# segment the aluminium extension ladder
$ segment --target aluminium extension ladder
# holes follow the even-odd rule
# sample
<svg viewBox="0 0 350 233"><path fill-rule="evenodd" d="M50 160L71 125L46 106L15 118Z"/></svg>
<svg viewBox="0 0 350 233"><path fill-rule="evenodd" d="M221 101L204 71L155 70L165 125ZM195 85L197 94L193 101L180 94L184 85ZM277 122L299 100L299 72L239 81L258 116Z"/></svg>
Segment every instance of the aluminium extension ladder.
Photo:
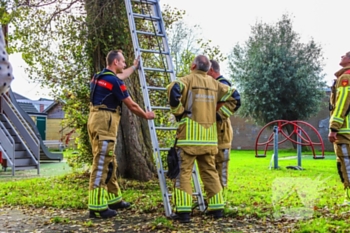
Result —
<svg viewBox="0 0 350 233"><path fill-rule="evenodd" d="M168 84L176 79L167 39L165 28L159 4L159 0L125 0L125 2L135 55L140 57L140 63L138 72L144 99L144 103L147 110L156 112L156 115L165 117L165 122L160 122L156 119L148 121L149 130L151 135L153 150L153 156L156 166L161 189L163 202L166 216L170 217L172 213L170 201L171 194L166 183L166 172L163 168L162 158L166 158L166 153L170 148L169 144L175 137L176 127L168 123L171 118L170 108L167 102L166 87ZM205 205L197 170L195 165L192 174L193 184L195 191L192 195L197 197L197 203L201 212L205 211ZM158 141L159 136L166 139ZM152 103L150 97L154 100L158 103Z"/></svg>

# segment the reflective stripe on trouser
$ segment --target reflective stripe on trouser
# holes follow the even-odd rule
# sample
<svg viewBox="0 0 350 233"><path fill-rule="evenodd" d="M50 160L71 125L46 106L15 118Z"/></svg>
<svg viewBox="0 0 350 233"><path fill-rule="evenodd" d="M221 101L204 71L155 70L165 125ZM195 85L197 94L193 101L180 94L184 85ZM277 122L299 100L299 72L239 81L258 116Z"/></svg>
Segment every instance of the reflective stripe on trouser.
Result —
<svg viewBox="0 0 350 233"><path fill-rule="evenodd" d="M229 154L230 150L228 149L219 149L219 151L217 155L215 156L216 170L218 171L219 179L220 177L220 182L223 188L227 187L228 177L228 172Z"/></svg>
<svg viewBox="0 0 350 233"><path fill-rule="evenodd" d="M176 212L190 212L192 205L192 172L195 160L197 160L198 167L200 176L204 186L204 189L211 204L212 208L216 209L224 209L224 205L222 195L222 189L219 178L218 174L215 167L215 156L210 154L197 155L197 156L187 154L180 148L178 148L177 152L180 159L180 172L179 176L175 180L175 198Z"/></svg>
<svg viewBox="0 0 350 233"><path fill-rule="evenodd" d="M119 202L123 199L117 181L116 172L117 168L116 157L114 153L113 154L115 143L110 141L95 141L92 145L98 145L99 149L99 154L94 157L90 179L89 192L89 209L96 210L102 210L107 209L109 204L114 204Z"/></svg>
<svg viewBox="0 0 350 233"><path fill-rule="evenodd" d="M350 148L349 144L337 144L335 147L335 152L341 164L341 169L342 177L344 181L344 188L349 188L350 186L350 180L349 182L350 174Z"/></svg>

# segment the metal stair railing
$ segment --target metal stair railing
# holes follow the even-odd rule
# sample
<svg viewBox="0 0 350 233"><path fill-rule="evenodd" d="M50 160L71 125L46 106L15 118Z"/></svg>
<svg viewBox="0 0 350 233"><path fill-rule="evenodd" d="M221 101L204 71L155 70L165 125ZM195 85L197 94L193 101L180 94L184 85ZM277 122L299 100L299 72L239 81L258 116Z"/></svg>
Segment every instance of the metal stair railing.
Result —
<svg viewBox="0 0 350 233"><path fill-rule="evenodd" d="M170 108L167 102L166 91L166 86L176 79L162 16L158 0L125 0L126 7L129 24L135 55L140 57L140 63L138 71L145 107L149 111L157 111L163 113L155 115L171 118ZM160 138L166 137L175 139L177 126L171 125L164 126L165 124L161 122L155 123L158 119L148 121L149 130L151 135L153 150L153 156L157 169L165 212L166 216L171 216L172 212L170 201L171 194L168 189L165 175L167 171L164 170L162 158L166 157L164 152L169 151L170 147L173 143L166 139L159 141L157 136L164 135ZM201 211L205 211L205 205L199 180L199 176L195 166L193 167L192 179L194 183L195 191L193 195L197 197L198 206ZM150 97L156 98L159 103L152 104ZM155 46L149 46L151 40Z"/></svg>
<svg viewBox="0 0 350 233"><path fill-rule="evenodd" d="M12 103L9 97L5 95L2 95L1 102L2 111L7 117L8 123L12 122L13 128L17 135L17 136L23 140L24 144L28 150L28 151L35 162L37 164L39 163L40 159L40 142L38 137L37 137L32 129L27 122L21 115L17 109Z"/></svg>
<svg viewBox="0 0 350 233"><path fill-rule="evenodd" d="M14 177L15 167L15 144L14 140L6 128L0 120L0 139L1 137L0 144L0 150L2 153L3 158L7 159L7 161L10 165L12 169L12 174Z"/></svg>

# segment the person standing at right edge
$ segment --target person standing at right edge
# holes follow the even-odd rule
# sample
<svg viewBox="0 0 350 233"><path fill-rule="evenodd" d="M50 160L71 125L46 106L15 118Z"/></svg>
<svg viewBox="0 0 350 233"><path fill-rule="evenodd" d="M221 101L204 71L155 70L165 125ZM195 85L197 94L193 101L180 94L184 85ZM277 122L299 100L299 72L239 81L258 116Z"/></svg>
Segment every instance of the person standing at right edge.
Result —
<svg viewBox="0 0 350 233"><path fill-rule="evenodd" d="M330 116L331 114L329 125L330 131L328 135L328 139L334 146L335 153L337 157L337 165L338 173L340 176L341 181L344 185L345 193L345 199L344 204L350 204L349 196L350 176L350 117L349 113L350 109L350 52L348 52L341 57L341 61L339 64L342 68L337 72L335 73L336 79L331 89L330 106Z"/></svg>
<svg viewBox="0 0 350 233"><path fill-rule="evenodd" d="M208 205L207 214L211 215L215 218L219 218L223 217L224 203L222 193L222 189L217 171L215 167L215 156L218 152L217 143L216 110L218 102L225 102L228 98L232 96L233 88L216 81L207 74L211 65L209 60L205 55L200 55L195 58L190 67L191 73L171 83L167 88L167 93L171 111L177 119L181 118L179 124L177 131L177 154L179 158L180 166L180 173L175 180L175 186L173 198L175 202L175 213L172 218L183 223L190 222L190 214L192 210L192 185L191 181L193 165L196 159L198 165L200 176L202 180L208 201Z"/></svg>
<svg viewBox="0 0 350 233"><path fill-rule="evenodd" d="M240 95L236 89L233 93L233 98L231 97L224 103L218 104L218 110L216 114L217 129L218 139L218 154L215 156L216 168L218 172L221 184L225 192L228 184L228 165L230 158L231 145L233 138L233 132L230 117L238 110L241 105ZM208 73L212 78L223 84L227 85L231 87L231 83L221 75L220 70L220 66L216 60L210 60L211 64L211 67ZM224 197L226 196L224 191Z"/></svg>

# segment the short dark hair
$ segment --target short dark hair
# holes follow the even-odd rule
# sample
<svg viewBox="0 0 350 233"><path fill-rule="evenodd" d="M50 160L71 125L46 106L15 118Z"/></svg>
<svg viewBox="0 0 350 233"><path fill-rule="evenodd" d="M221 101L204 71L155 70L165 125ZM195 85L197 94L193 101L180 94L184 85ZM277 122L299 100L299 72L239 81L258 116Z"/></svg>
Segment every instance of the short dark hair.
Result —
<svg viewBox="0 0 350 233"><path fill-rule="evenodd" d="M202 71L206 72L209 71L209 70L211 66L209 59L204 55L199 55L194 59L193 63L196 65L196 69Z"/></svg>
<svg viewBox="0 0 350 233"><path fill-rule="evenodd" d="M346 55L349 59L350 58L350 51L346 53Z"/></svg>
<svg viewBox="0 0 350 233"><path fill-rule="evenodd" d="M111 65L112 63L115 59L119 60L120 56L121 53L122 55L122 50L112 50L107 54L106 59L106 63L107 65Z"/></svg>
<svg viewBox="0 0 350 233"><path fill-rule="evenodd" d="M220 66L218 62L214 60L210 60L211 64L211 68L217 73L220 73Z"/></svg>

